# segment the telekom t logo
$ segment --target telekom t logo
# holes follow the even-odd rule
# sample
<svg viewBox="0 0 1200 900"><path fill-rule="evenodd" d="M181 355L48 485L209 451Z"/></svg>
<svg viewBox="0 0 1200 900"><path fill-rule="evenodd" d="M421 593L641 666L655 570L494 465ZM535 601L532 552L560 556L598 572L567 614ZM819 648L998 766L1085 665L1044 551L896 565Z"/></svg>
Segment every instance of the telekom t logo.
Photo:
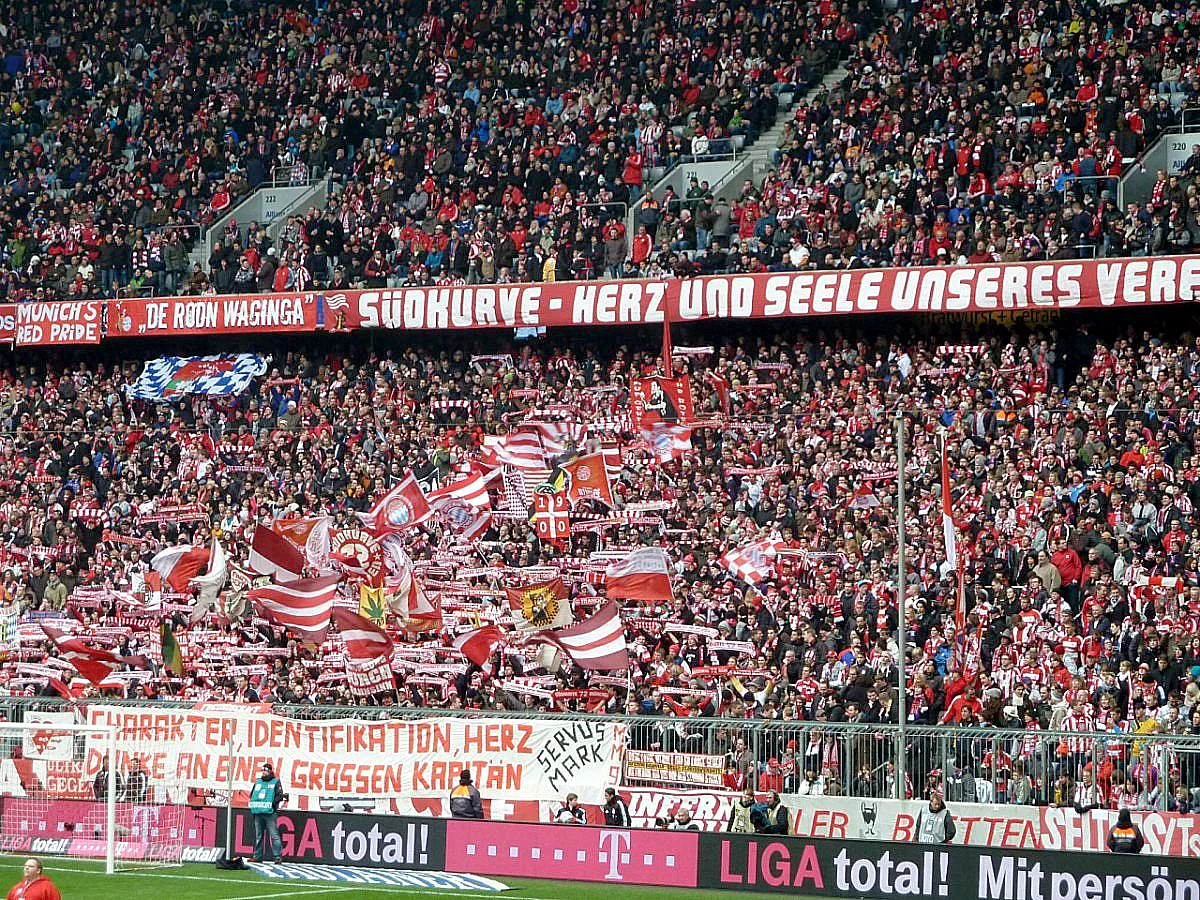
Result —
<svg viewBox="0 0 1200 900"><path fill-rule="evenodd" d="M608 872L605 876L605 880L623 880L623 876L620 876L618 867L621 862L628 861L628 853L621 853L628 850L630 842L630 835L628 831L606 830L601 830L599 838L600 848L607 853L609 868Z"/></svg>

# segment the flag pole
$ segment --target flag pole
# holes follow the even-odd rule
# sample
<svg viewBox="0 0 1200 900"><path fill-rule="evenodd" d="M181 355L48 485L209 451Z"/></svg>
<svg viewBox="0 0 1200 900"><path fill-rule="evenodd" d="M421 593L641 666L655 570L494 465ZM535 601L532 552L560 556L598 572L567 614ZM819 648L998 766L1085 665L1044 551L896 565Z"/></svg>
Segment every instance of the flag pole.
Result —
<svg viewBox="0 0 1200 900"><path fill-rule="evenodd" d="M898 745L896 752L896 799L904 800L907 765L906 754L906 711L907 605L905 546L905 510L906 506L905 457L905 425L903 412L898 410L896 418L897 465L897 600L899 621L898 634L898 712L899 716Z"/></svg>
<svg viewBox="0 0 1200 900"><path fill-rule="evenodd" d="M664 374L667 378L672 378L674 375L672 359L673 355L673 349L671 331L671 319L669 313L664 310L662 341L662 350Z"/></svg>

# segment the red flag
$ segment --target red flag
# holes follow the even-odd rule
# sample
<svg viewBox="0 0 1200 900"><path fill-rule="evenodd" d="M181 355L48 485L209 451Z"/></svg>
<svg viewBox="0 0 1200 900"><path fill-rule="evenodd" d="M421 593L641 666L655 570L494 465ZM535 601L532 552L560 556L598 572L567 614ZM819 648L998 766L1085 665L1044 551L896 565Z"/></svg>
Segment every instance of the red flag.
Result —
<svg viewBox="0 0 1200 900"><path fill-rule="evenodd" d="M251 590L247 595L248 599L255 602L265 616L293 631L304 640L320 643L325 639L333 606L333 602L341 576L334 575L318 578L304 579L281 585L275 584Z"/></svg>
<svg viewBox="0 0 1200 900"><path fill-rule="evenodd" d="M729 414L731 406L731 385L729 380L723 376L714 372L706 372L706 379L712 387L716 395L722 411L725 415Z"/></svg>
<svg viewBox="0 0 1200 900"><path fill-rule="evenodd" d="M685 375L677 378L658 377L635 378L630 381L629 405L631 420L635 428L640 430L662 422L688 422L694 418L694 407L689 378Z"/></svg>
<svg viewBox="0 0 1200 900"><path fill-rule="evenodd" d="M568 501L575 503L582 499L596 500L611 508L615 505L605 463L605 459L603 453L596 453L573 460L560 467L570 478L566 493Z"/></svg>
<svg viewBox="0 0 1200 900"><path fill-rule="evenodd" d="M567 628L539 633L538 637L556 645L582 669L591 670L616 670L629 668L629 659L622 621L616 603L610 601L591 617Z"/></svg>
<svg viewBox="0 0 1200 900"><path fill-rule="evenodd" d="M177 593L187 593L191 580L201 572L209 562L210 549L206 546L179 545L161 550L151 561L152 568L159 573L165 584Z"/></svg>
<svg viewBox="0 0 1200 900"><path fill-rule="evenodd" d="M99 685L123 664L143 669L148 668L148 662L144 656L120 656L107 651L88 647L80 639L66 636L56 629L42 625L42 630L55 645L59 657L68 661L92 684Z"/></svg>
<svg viewBox="0 0 1200 900"><path fill-rule="evenodd" d="M456 638L453 644L468 660L481 667L486 666L490 660L495 647L504 640L502 632L496 626L486 626L466 633Z"/></svg>
<svg viewBox="0 0 1200 900"><path fill-rule="evenodd" d="M346 609L334 608L331 613L331 620L337 624L342 638L346 645L348 658L358 660L367 660L390 655L393 648L392 640L386 631L367 619Z"/></svg>
<svg viewBox="0 0 1200 900"><path fill-rule="evenodd" d="M368 512L359 514L360 518L375 531L376 536L381 537L391 533L401 532L425 522L432 514L431 506L411 470L403 481L378 500L373 508Z"/></svg>
<svg viewBox="0 0 1200 900"><path fill-rule="evenodd" d="M274 576L277 582L292 582L301 578L305 563L304 555L296 544L276 531L261 525L256 525L248 561L249 569L262 575Z"/></svg>
<svg viewBox="0 0 1200 900"><path fill-rule="evenodd" d="M534 497L534 517L536 533L541 540L559 547L565 546L570 534L570 520L568 504L565 494L560 491L538 491Z"/></svg>

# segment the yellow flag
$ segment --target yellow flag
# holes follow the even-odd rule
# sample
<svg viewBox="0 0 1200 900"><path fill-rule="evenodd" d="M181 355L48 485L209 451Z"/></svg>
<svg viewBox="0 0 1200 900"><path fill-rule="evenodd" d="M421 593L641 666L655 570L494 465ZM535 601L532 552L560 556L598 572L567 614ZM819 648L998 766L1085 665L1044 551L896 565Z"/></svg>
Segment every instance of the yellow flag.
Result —
<svg viewBox="0 0 1200 900"><path fill-rule="evenodd" d="M387 610L385 600L385 592L383 588L372 588L363 583L360 587L360 596L359 615L369 620L380 627L385 627Z"/></svg>

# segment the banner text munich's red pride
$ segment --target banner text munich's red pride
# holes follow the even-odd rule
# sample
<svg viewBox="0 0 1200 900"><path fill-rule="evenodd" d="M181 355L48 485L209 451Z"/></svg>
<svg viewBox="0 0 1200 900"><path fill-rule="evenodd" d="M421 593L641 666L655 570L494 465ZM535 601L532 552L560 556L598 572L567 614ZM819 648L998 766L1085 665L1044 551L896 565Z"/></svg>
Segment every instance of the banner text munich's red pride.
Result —
<svg viewBox="0 0 1200 900"><path fill-rule="evenodd" d="M727 319L759 319L866 314L1131 308L1192 301L1200 295L1200 256L1143 258L711 276L691 279L636 280L399 288L280 294L215 296L0 305L0 342L34 345L91 343L103 338L329 331L381 328L405 330L639 324Z"/></svg>

